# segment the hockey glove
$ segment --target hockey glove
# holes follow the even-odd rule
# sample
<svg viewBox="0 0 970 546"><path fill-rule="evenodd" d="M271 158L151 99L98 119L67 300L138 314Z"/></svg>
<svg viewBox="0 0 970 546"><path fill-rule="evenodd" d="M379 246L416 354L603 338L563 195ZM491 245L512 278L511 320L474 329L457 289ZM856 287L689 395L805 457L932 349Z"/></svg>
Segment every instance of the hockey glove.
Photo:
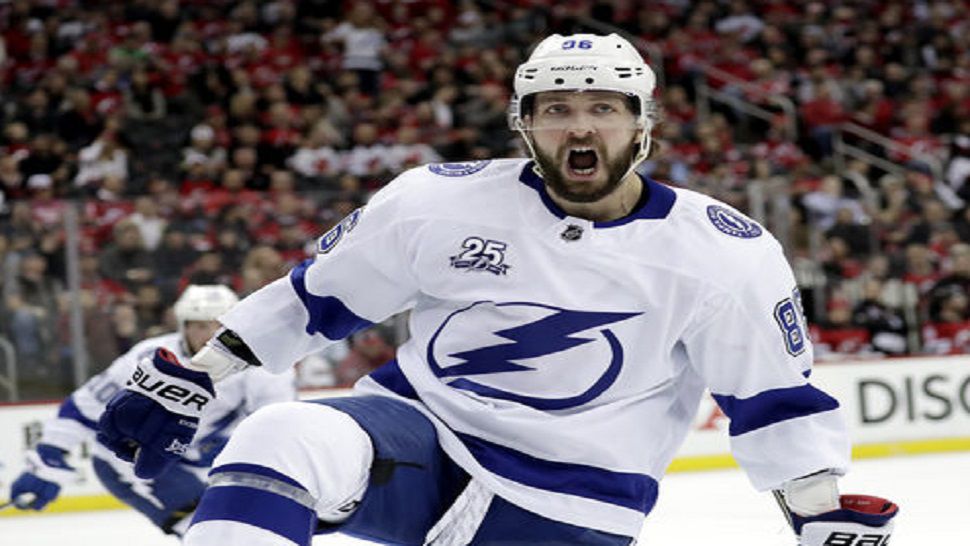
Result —
<svg viewBox="0 0 970 546"><path fill-rule="evenodd" d="M800 538L799 546L888 546L894 523L893 519L898 512L897 504L882 498L862 495L843 495L839 498L841 508L814 516L804 517L795 513L791 514L793 527Z"/></svg>
<svg viewBox="0 0 970 546"><path fill-rule="evenodd" d="M21 509L42 510L59 495L62 484L69 482L76 477L76 469L68 464L65 460L66 451L48 444L38 444L35 449L27 453L26 462L26 469L14 481L11 486L10 495L15 506Z"/></svg>
<svg viewBox="0 0 970 546"><path fill-rule="evenodd" d="M158 348L152 357L143 359L136 368L125 389L115 394L108 404L99 421L98 441L110 449L121 459L134 463L134 472L139 478L150 479L160 475L177 462L186 451L197 429L200 415L207 404L215 397L214 388L208 374L182 367L174 355L167 350Z"/></svg>

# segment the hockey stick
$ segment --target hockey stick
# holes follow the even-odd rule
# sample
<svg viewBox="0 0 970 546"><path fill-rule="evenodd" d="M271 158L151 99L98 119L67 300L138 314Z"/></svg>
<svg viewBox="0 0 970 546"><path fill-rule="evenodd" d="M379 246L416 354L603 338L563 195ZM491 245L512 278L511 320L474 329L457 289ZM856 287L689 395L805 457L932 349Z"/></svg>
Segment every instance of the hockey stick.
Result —
<svg viewBox="0 0 970 546"><path fill-rule="evenodd" d="M0 504L0 511L4 510L11 507L15 507L19 508L28 506L30 504L36 499L36 495L32 493L23 493L17 497Z"/></svg>
<svg viewBox="0 0 970 546"><path fill-rule="evenodd" d="M783 492L780 490L773 490L772 492L778 505L786 519L790 527L794 528L794 524L792 518L791 512L785 500Z"/></svg>

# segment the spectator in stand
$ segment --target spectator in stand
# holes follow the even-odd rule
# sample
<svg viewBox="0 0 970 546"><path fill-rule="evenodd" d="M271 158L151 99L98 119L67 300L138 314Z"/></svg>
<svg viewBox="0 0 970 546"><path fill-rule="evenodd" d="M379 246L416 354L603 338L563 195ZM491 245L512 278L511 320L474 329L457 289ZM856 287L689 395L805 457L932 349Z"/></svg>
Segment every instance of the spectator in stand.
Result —
<svg viewBox="0 0 970 546"><path fill-rule="evenodd" d="M303 177L316 180L323 179L331 179L339 174L343 167L343 160L341 155L333 146L337 137L332 126L326 123L319 123L314 126L293 155L288 159L288 167Z"/></svg>
<svg viewBox="0 0 970 546"><path fill-rule="evenodd" d="M350 350L346 357L338 363L334 373L336 381L335 387L347 387L353 385L356 381L394 358L396 352L393 334L390 328L382 325L377 325L352 335L349 340Z"/></svg>
<svg viewBox="0 0 970 546"><path fill-rule="evenodd" d="M858 211L850 206L842 206L836 210L834 224L826 232L827 237L837 237L841 239L848 245L848 249L851 254L855 256L864 256L870 253L871 249L870 231L866 225L860 224L856 215Z"/></svg>
<svg viewBox="0 0 970 546"><path fill-rule="evenodd" d="M138 228L145 247L150 252L154 252L158 247L161 241L163 235L168 225L168 221L160 215L157 204L150 197L142 196L135 199L135 212L127 218Z"/></svg>
<svg viewBox="0 0 970 546"><path fill-rule="evenodd" d="M851 251L847 242L840 237L832 235L826 238L824 248L822 252L823 257L821 268L830 282L837 283L844 279L851 279L856 277L862 272L863 266Z"/></svg>
<svg viewBox="0 0 970 546"><path fill-rule="evenodd" d="M963 355L970 354L970 299L965 291L956 285L950 285L940 290L936 295L935 316L930 316L930 322L924 325L923 334L924 352L935 354L956 354Z"/></svg>
<svg viewBox="0 0 970 546"><path fill-rule="evenodd" d="M402 126L397 130L395 143L388 147L386 160L391 171L400 172L417 166L442 161L441 156L429 145L419 141L419 131L413 126Z"/></svg>
<svg viewBox="0 0 970 546"><path fill-rule="evenodd" d="M137 318L139 330L143 332L148 332L151 328L163 325L163 319L166 308L162 299L161 291L156 285L150 284L145 284L138 287L134 292L133 304Z"/></svg>
<svg viewBox="0 0 970 546"><path fill-rule="evenodd" d="M143 66L132 72L130 84L124 89L123 93L126 115L130 120L146 122L152 122L160 120L166 116L167 110L167 101L158 83L151 80L151 76Z"/></svg>
<svg viewBox="0 0 970 546"><path fill-rule="evenodd" d="M180 166L183 171L187 171L194 165L201 165L203 170L200 174L194 174L193 178L214 180L218 172L226 165L226 150L216 144L215 139L216 135L214 129L206 124L197 124L190 132L190 144L182 152L182 161Z"/></svg>
<svg viewBox="0 0 970 546"><path fill-rule="evenodd" d="M126 352L138 342L142 337L138 327L137 314L133 305L126 301L118 304L114 307L111 320L113 331L117 346L122 353Z"/></svg>
<svg viewBox="0 0 970 546"><path fill-rule="evenodd" d="M58 135L74 150L94 140L103 128L103 121L100 113L95 110L90 93L87 89L79 87L72 87L67 91L65 100L61 104L56 122Z"/></svg>
<svg viewBox="0 0 970 546"><path fill-rule="evenodd" d="M953 246L950 250L949 259L945 260L941 275L929 291L927 295L929 302L929 313L931 320L938 321L941 314L942 304L947 299L955 292L960 292L966 295L970 295L970 244L961 243Z"/></svg>
<svg viewBox="0 0 970 546"><path fill-rule="evenodd" d="M97 139L88 146L80 150L78 156L80 164L78 172L74 179L75 186L79 188L94 189L108 176L112 176L125 180L128 176L128 156L126 150L119 141L119 136L116 129L114 127L105 129Z"/></svg>
<svg viewBox="0 0 970 546"><path fill-rule="evenodd" d="M905 258L905 269L902 278L904 282L914 285L920 294L926 294L932 287L937 280L939 276L933 254L926 245L917 243L911 243L905 247L904 260Z"/></svg>
<svg viewBox="0 0 970 546"><path fill-rule="evenodd" d="M180 283L180 288L184 289L185 286L196 284L221 284L231 287L237 286L237 282L236 273L231 270L223 264L222 254L215 250L210 250L202 253L190 269L183 277Z"/></svg>
<svg viewBox="0 0 970 546"><path fill-rule="evenodd" d="M68 152L65 143L52 135L42 134L34 138L31 142L28 155L21 160L18 165L21 173L25 176L28 183L33 176L42 175L50 178L52 194L60 196L64 194L68 187L71 173L71 167L67 159Z"/></svg>
<svg viewBox="0 0 970 546"><path fill-rule="evenodd" d="M154 277L153 260L151 255L146 249L139 228L129 220L121 220L115 224L112 231L113 235L113 241L100 255L100 270L102 275L123 285L129 290L133 290L141 284L151 282Z"/></svg>
<svg viewBox="0 0 970 546"><path fill-rule="evenodd" d="M376 125L369 123L360 123L353 130L353 146L346 154L346 167L348 172L356 176L362 177L381 178L385 176L389 168L387 162L387 147L378 141L378 131Z"/></svg>
<svg viewBox="0 0 970 546"><path fill-rule="evenodd" d="M359 2L354 4L346 19L321 37L324 43L340 42L343 48L341 67L356 74L361 91L369 95L376 95L380 88L380 78L386 46L385 31L385 24L369 2Z"/></svg>
<svg viewBox="0 0 970 546"><path fill-rule="evenodd" d="M25 189L26 178L20 171L18 163L20 161L16 155L0 155L0 217L9 213L10 204L14 199L23 198L26 194L26 187Z"/></svg>
<svg viewBox="0 0 970 546"><path fill-rule="evenodd" d="M19 261L17 275L3 286L4 304L4 313L8 318L8 331L16 350L21 382L25 396L52 395L61 389L66 378L60 376L58 347L56 343L60 304L58 300L61 289L60 283L46 274L47 260L38 253L26 253Z"/></svg>
<svg viewBox="0 0 970 546"><path fill-rule="evenodd" d="M861 96L856 99L856 104L851 113L851 121L884 135L888 135L894 119L896 107L893 100L886 96L883 82L877 79L869 79L864 82L862 88L863 92Z"/></svg>
<svg viewBox="0 0 970 546"><path fill-rule="evenodd" d="M966 203L970 203L970 115L963 123L963 127L967 130L957 136L953 141L950 163L947 165L946 182L957 195Z"/></svg>
<svg viewBox="0 0 970 546"><path fill-rule="evenodd" d="M265 245L260 245L252 248L247 254L241 267L242 277L242 294L249 294L278 278L287 271L286 265L280 254L275 248Z"/></svg>
<svg viewBox="0 0 970 546"><path fill-rule="evenodd" d="M807 193L802 199L802 203L809 213L809 220L821 230L826 231L830 229L835 225L837 216L840 210L847 210L843 214L851 217L853 223L862 223L868 219L860 202L845 195L844 183L837 175L829 175L824 177L818 190Z"/></svg>
<svg viewBox="0 0 970 546"><path fill-rule="evenodd" d="M882 297L885 288L883 282L876 278L869 278L863 282L862 288L863 292L861 298L852 310L852 324L865 328L868 332L873 350L886 355L904 355L907 351L907 329L905 321L898 309L892 308L885 304Z"/></svg>
<svg viewBox="0 0 970 546"><path fill-rule="evenodd" d="M283 168L287 159L294 153L299 142L300 132L295 128L297 124L296 117L290 105L281 101L273 103L269 108L267 125L260 135L259 152L260 162L265 165L271 165L277 168Z"/></svg>
<svg viewBox="0 0 970 546"><path fill-rule="evenodd" d="M867 328L853 323L853 312L851 302L841 294L828 301L826 319L821 324L810 326L809 330L812 339L817 360L830 360L843 358L847 355L866 355L872 352L870 333Z"/></svg>
<svg viewBox="0 0 970 546"><path fill-rule="evenodd" d="M167 301L173 301L179 293L179 283L181 276L186 269L197 260L196 250L190 246L187 234L177 225L171 225L166 228L159 246L152 254L153 262L152 270L155 272L156 282L162 291L163 298Z"/></svg>
<svg viewBox="0 0 970 546"><path fill-rule="evenodd" d="M804 102L801 107L800 113L804 125L811 138L809 152L817 159L825 158L832 155L833 147L833 138L837 125L848 119L848 115L839 100L833 96L832 89L836 84L824 84L816 87L813 98Z"/></svg>

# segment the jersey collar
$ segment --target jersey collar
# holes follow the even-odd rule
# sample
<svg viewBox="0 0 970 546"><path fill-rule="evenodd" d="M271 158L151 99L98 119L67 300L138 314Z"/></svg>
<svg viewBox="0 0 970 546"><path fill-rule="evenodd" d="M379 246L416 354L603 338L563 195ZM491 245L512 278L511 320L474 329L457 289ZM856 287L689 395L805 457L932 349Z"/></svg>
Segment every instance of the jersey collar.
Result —
<svg viewBox="0 0 970 546"><path fill-rule="evenodd" d="M655 220L667 218L676 200L676 194L672 189L649 178L636 173L642 179L647 196L636 209L624 217L612 221L593 222L594 228L608 228L627 224L636 220ZM537 192L546 208L558 218L562 219L568 216L552 199L547 192L544 182L534 170L534 162L529 160L524 167L518 180Z"/></svg>

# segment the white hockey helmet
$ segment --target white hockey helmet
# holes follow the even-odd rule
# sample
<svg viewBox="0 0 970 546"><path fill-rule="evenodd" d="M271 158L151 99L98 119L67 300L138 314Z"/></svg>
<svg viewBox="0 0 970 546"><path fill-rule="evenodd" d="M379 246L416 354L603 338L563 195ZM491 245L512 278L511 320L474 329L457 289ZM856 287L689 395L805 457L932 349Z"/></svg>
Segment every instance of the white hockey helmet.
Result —
<svg viewBox="0 0 970 546"><path fill-rule="evenodd" d="M239 301L238 296L229 288L223 285L188 285L174 305L174 313L178 324L179 332L183 331L185 321L206 321L215 320Z"/></svg>
<svg viewBox="0 0 970 546"><path fill-rule="evenodd" d="M513 130L524 130L522 106L527 97L544 91L579 91L590 90L619 92L636 99L638 107L638 118L643 127L649 127L654 102L652 96L657 82L654 73L631 43L616 33L607 36L580 34L564 36L557 34L547 37L536 46L528 60L517 68L514 78L514 94L510 108L510 119Z"/></svg>
<svg viewBox="0 0 970 546"><path fill-rule="evenodd" d="M638 152L631 166L631 170L645 158L649 150L651 129L654 121L655 103L653 99L656 77L654 73L631 43L616 33L605 36L589 34L560 35L555 34L544 39L535 48L527 61L517 68L514 78L514 91L509 110L509 124L512 129L520 132L534 155L533 144L527 133L529 129L522 117L529 115L532 96L539 92L558 91L612 91L622 93L635 100L638 127L643 131Z"/></svg>

